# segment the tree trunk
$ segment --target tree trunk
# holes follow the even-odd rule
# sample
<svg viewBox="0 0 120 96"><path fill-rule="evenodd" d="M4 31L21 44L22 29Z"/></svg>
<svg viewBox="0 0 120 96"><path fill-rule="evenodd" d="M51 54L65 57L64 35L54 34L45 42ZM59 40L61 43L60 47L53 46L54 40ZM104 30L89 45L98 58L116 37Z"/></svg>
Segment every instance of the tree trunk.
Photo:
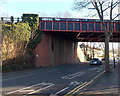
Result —
<svg viewBox="0 0 120 96"><path fill-rule="evenodd" d="M108 32L105 32L105 72L110 72L109 57L109 44L110 36Z"/></svg>

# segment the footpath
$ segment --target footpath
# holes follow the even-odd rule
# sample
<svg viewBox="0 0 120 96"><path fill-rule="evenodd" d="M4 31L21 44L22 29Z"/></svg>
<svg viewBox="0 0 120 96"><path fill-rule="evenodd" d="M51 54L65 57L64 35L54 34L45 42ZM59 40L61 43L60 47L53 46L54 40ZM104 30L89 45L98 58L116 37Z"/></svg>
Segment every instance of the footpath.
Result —
<svg viewBox="0 0 120 96"><path fill-rule="evenodd" d="M79 92L81 93L77 96L120 96L120 75L119 77L120 73L120 61L116 66L116 68L113 68L112 66L111 73L104 73L100 76L98 78L85 88L83 88L82 92Z"/></svg>

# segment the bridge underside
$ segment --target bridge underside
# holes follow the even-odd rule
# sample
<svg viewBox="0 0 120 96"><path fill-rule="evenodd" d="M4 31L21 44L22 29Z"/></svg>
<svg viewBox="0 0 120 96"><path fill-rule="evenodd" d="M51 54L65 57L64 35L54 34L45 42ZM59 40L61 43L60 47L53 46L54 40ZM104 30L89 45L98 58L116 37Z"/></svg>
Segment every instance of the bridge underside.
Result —
<svg viewBox="0 0 120 96"><path fill-rule="evenodd" d="M64 32L54 31L48 31L50 32L44 31L45 32L52 34L55 36L62 38L64 38L72 40L78 42L104 42L105 40L105 33L101 32L66 32L62 31ZM110 42L120 42L120 33L119 32L115 32L111 37Z"/></svg>
<svg viewBox="0 0 120 96"><path fill-rule="evenodd" d="M84 60L85 62L84 54L80 50L78 46L78 42L104 42L105 40L105 36L103 32L74 32L54 31L41 31L43 32L43 36L41 41L40 43L37 47L35 51L36 55L35 61L36 63L34 64L38 67L45 66L49 66L63 64L79 63L78 64ZM114 33L113 36L110 41L113 42L120 42L120 33Z"/></svg>

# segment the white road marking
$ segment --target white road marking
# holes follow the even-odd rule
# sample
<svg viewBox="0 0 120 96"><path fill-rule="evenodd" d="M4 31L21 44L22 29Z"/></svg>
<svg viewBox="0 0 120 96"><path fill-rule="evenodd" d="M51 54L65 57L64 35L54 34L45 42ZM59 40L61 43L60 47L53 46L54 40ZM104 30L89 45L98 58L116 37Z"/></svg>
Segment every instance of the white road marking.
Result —
<svg viewBox="0 0 120 96"><path fill-rule="evenodd" d="M61 90L54 94L56 95L64 91L70 87L67 87Z"/></svg>
<svg viewBox="0 0 120 96"><path fill-rule="evenodd" d="M52 84L43 88L41 88L35 91L29 93L27 94L32 94L42 90L45 89L46 89L56 84Z"/></svg>
<svg viewBox="0 0 120 96"><path fill-rule="evenodd" d="M78 85L82 83L83 82L73 81L68 85Z"/></svg>
<svg viewBox="0 0 120 96"><path fill-rule="evenodd" d="M93 70L97 70L97 72L98 72L102 71L102 67L100 66L99 68L97 67L89 69L87 69L92 71Z"/></svg>
<svg viewBox="0 0 120 96"><path fill-rule="evenodd" d="M80 77L78 76L85 74L85 72L78 72L76 73L65 76L64 76L60 78L67 79L71 79L76 77Z"/></svg>
<svg viewBox="0 0 120 96"><path fill-rule="evenodd" d="M97 78L105 72L104 70L103 72L102 72L96 76L88 82L82 86L72 93L73 94L74 94L80 90L85 87L91 83ZM79 92L79 94L80 94L80 93Z"/></svg>
<svg viewBox="0 0 120 96"><path fill-rule="evenodd" d="M52 85L54 83L49 83L43 82L42 85Z"/></svg>
<svg viewBox="0 0 120 96"><path fill-rule="evenodd" d="M36 90L20 90L19 92L31 92L32 91L32 92Z"/></svg>
<svg viewBox="0 0 120 96"><path fill-rule="evenodd" d="M78 76L85 74L83 73L76 75L70 78L67 79L71 79L76 77L80 77Z"/></svg>
<svg viewBox="0 0 120 96"><path fill-rule="evenodd" d="M20 92L22 90L26 89L37 86L42 84L44 83L40 83L38 84L37 84L27 87L17 90L10 92L6 93L8 94L11 94L16 92Z"/></svg>
<svg viewBox="0 0 120 96"><path fill-rule="evenodd" d="M35 75L36 74L31 74L27 75L19 76L16 77L5 79L0 80L0 81L4 81L16 79L20 78L27 77Z"/></svg>
<svg viewBox="0 0 120 96"><path fill-rule="evenodd" d="M90 70L96 70L97 68L96 66L95 68L87 69Z"/></svg>
<svg viewBox="0 0 120 96"><path fill-rule="evenodd" d="M47 83L43 82L41 83L40 83L30 86L17 90L11 92L5 93L8 94L12 94L16 92L22 92L27 89L37 86L42 85L48 85L50 86L48 87L55 85L52 83ZM48 86L47 87L41 88L42 90L47 88ZM33 91L34 91L34 90L33 89ZM37 91L37 90L36 89L36 91ZM40 89L39 89L39 90L40 90Z"/></svg>

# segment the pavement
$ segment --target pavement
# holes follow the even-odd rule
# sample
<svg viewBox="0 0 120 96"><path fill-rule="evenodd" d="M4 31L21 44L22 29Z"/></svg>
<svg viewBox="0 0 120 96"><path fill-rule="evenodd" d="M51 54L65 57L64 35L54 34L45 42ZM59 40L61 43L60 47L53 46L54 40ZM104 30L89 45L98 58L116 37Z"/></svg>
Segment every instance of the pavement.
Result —
<svg viewBox="0 0 120 96"><path fill-rule="evenodd" d="M119 75L120 71L120 61L116 66L116 68L112 67L111 69L111 73L104 73L101 75L95 80L81 91L78 96L120 96L120 75L119 77L120 73Z"/></svg>

